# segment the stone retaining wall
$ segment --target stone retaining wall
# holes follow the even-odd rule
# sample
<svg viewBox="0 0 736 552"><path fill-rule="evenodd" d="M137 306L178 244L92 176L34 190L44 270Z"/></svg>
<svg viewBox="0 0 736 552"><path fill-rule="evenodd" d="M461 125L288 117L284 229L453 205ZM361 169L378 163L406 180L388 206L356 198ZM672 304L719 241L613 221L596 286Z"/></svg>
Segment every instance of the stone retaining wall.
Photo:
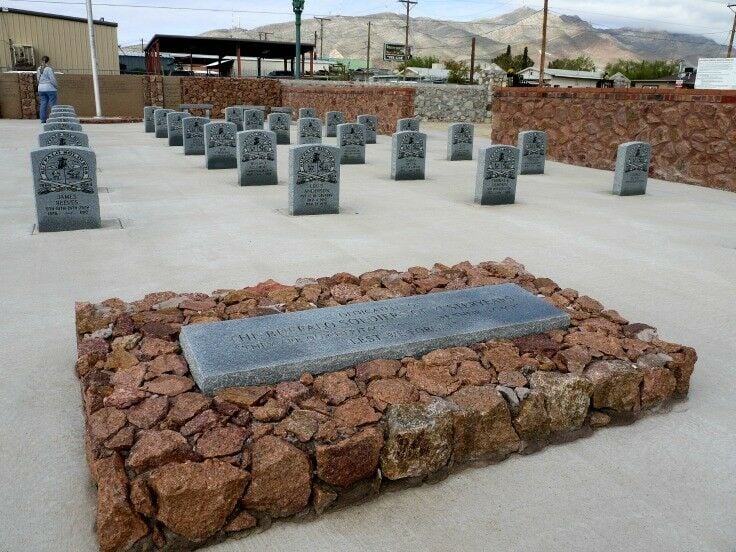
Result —
<svg viewBox="0 0 736 552"><path fill-rule="evenodd" d="M341 111L348 122L356 121L358 114L374 114L378 116L379 125L377 131L382 134L391 134L395 131L397 119L413 116L415 90L409 87L347 83L313 82L306 84L285 80L282 84L282 105L292 107L297 114L298 109L304 107L315 107L319 117L324 118L326 111Z"/></svg>
<svg viewBox="0 0 736 552"><path fill-rule="evenodd" d="M736 92L729 91L620 89L576 89L542 90L531 88L504 88L495 90L492 105L492 139L494 143L516 145L518 132L525 130L544 130L549 136L548 155L552 160L613 171L617 146L621 143L638 140L650 142L653 150L651 176L658 178L736 191Z"/></svg>
<svg viewBox="0 0 736 552"><path fill-rule="evenodd" d="M498 461L513 453L528 453L553 442L569 440L618 420L628 421L686 396L697 356L694 349L661 340L652 326L630 322L593 299L526 271L521 264L508 258L502 262L411 268L407 271L379 270L358 276L342 273L324 278L299 280L293 287L269 281L253 287L205 294L153 293L131 304L112 298L99 304L77 303L78 373L82 389L87 460L97 489L96 529L102 551L193 549L237 535L266 530L276 518L316 516L389 490L436 481L467 462ZM181 326L501 283L514 282L568 312L572 321L567 330L433 351L419 358L376 360L335 372L267 386L228 388L211 397L199 392L177 342Z"/></svg>
<svg viewBox="0 0 736 552"><path fill-rule="evenodd" d="M464 85L416 85L415 108L415 115L423 119L450 122L485 122L489 116L488 109L489 100L488 87L483 85L468 86Z"/></svg>

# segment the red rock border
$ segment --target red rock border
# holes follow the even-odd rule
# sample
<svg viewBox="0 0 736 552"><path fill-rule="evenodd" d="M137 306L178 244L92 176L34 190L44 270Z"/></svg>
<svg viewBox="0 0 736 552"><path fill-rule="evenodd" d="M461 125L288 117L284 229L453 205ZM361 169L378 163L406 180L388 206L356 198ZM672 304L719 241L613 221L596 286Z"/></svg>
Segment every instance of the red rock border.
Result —
<svg viewBox="0 0 736 552"><path fill-rule="evenodd" d="M203 294L154 293L130 304L114 298L98 304L80 303L75 307L78 344L77 373L81 382L85 415L86 455L97 490L96 528L101 551L194 549L235 535L267 529L275 518L312 516L372 497L383 490L437 480L464 463L501 460L513 452L528 453L553 442L568 440L618 420L628 421L686 396L697 356L694 349L661 340L652 326L630 322L593 299L528 273L520 263L510 259L499 262L411 268L405 272L378 270L358 276L345 273L319 279L302 279L290 287L270 280L254 287ZM178 346L181 326L507 282L516 283L569 312L573 322L568 330L433 351L419 358L377 360L316 377L305 373L300 379L275 385L224 389L211 398L198 391Z"/></svg>

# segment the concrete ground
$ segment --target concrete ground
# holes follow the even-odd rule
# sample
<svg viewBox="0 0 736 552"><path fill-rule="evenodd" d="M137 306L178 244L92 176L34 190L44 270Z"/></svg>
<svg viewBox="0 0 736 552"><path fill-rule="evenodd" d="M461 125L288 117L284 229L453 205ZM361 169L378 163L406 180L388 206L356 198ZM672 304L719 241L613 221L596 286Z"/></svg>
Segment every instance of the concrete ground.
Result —
<svg viewBox="0 0 736 552"><path fill-rule="evenodd" d="M95 495L84 459L82 408L75 373L74 300L135 299L156 290L203 291L249 285L270 278L289 283L298 277L425 265L515 257L534 273L593 296L631 320L655 324L665 339L694 346L700 355L688 400L667 414L651 416L628 427L607 428L588 438L487 467L466 470L438 484L399 492L304 523L277 523L265 533L211 547L212 551L426 550L581 551L736 551L736 323L736 194L652 179L645 197L611 196L612 173L549 162L547 175L520 177L515 206L483 207L472 204L476 162L444 162L444 132L431 130L426 182L394 182L388 179L390 139L385 136L368 148L367 165L342 167L341 215L293 218L287 215L287 146L279 146L280 186L238 188L234 170L206 171L201 157L190 157L143 132L141 124L85 127L98 158L103 230L32 234L35 217L29 161L39 127L36 121L0 121L0 294L3 361L0 365L0 404L4 422L0 426L0 551L94 551L97 545L93 528Z"/></svg>

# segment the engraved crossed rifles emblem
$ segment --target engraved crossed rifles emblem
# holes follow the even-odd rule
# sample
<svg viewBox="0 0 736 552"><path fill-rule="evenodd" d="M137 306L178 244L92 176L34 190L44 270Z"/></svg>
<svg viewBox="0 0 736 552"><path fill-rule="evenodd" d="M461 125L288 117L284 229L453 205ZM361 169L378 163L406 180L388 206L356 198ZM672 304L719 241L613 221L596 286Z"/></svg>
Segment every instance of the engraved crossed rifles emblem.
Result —
<svg viewBox="0 0 736 552"><path fill-rule="evenodd" d="M55 193L67 191L94 194L93 180L88 176L86 168L81 162L69 162L66 157L61 157L54 168L48 172L42 164L40 183L38 194L42 195L50 193Z"/></svg>
<svg viewBox="0 0 736 552"><path fill-rule="evenodd" d="M330 159L324 161L316 151L308 161L300 163L297 182L301 184L317 181L320 182L328 182L332 183L337 182L337 172L328 167L334 166L334 160L330 155Z"/></svg>
<svg viewBox="0 0 736 552"><path fill-rule="evenodd" d="M625 172L629 172L638 171L647 172L647 161L645 157L642 157L641 151L638 147L635 153L634 158L628 161L625 168Z"/></svg>
<svg viewBox="0 0 736 552"><path fill-rule="evenodd" d="M504 153L501 153L496 161L494 162L488 167L487 178L499 178L497 177L513 178L516 173L516 168L512 162L506 160Z"/></svg>

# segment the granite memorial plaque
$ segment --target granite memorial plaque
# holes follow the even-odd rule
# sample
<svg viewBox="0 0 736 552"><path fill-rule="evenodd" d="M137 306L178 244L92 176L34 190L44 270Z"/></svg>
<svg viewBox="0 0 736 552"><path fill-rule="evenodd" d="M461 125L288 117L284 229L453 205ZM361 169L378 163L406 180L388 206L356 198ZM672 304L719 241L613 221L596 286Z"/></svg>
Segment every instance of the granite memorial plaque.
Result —
<svg viewBox="0 0 736 552"><path fill-rule="evenodd" d="M144 109L143 120L144 118L144 129L146 133L151 133L155 132L154 113L156 109L160 109L160 106L145 106Z"/></svg>
<svg viewBox="0 0 736 552"><path fill-rule="evenodd" d="M340 150L340 164L365 164L365 129L364 125L355 123L345 123L337 126L337 143Z"/></svg>
<svg viewBox="0 0 736 552"><path fill-rule="evenodd" d="M182 119L182 129L183 147L184 155L205 155L204 126L210 122L210 119L206 117L199 117L189 116Z"/></svg>
<svg viewBox="0 0 736 552"><path fill-rule="evenodd" d="M383 358L398 359L409 356L419 356L435 349L470 345L492 339L508 339L566 328L571 322L568 314L517 285L509 283L369 302L203 324L186 325L181 330L180 343L194 380L204 393L210 394L227 387L272 384L299 378L305 372L316 375L340 370L360 363Z"/></svg>
<svg viewBox="0 0 736 552"><path fill-rule="evenodd" d="M321 120L317 118L301 117L298 122L297 129L297 144L321 144L322 138L322 124Z"/></svg>
<svg viewBox="0 0 736 552"><path fill-rule="evenodd" d="M241 131L244 129L243 116L243 109L238 106L231 106L225 108L225 118L226 122L230 122L235 124L237 128L237 131Z"/></svg>
<svg viewBox="0 0 736 552"><path fill-rule="evenodd" d="M337 125L345 123L344 115L340 112L336 111L328 111L325 115L325 137L336 137L337 129Z"/></svg>
<svg viewBox="0 0 736 552"><path fill-rule="evenodd" d="M476 179L475 202L482 205L490 205L513 204L515 200L515 195L518 171L519 151L517 147L501 145L495 145L480 149L479 151Z"/></svg>
<svg viewBox="0 0 736 552"><path fill-rule="evenodd" d="M447 161L468 160L473 160L474 125L470 123L453 123L448 126L447 149Z"/></svg>
<svg viewBox="0 0 736 552"><path fill-rule="evenodd" d="M542 131L524 131L519 133L518 138L518 147L520 154L519 174L523 175L540 174L544 174L547 143L547 134Z"/></svg>
<svg viewBox="0 0 736 552"><path fill-rule="evenodd" d="M392 134L391 173L391 178L395 180L423 180L425 176L426 146L426 134L413 131L403 131Z"/></svg>
<svg viewBox="0 0 736 552"><path fill-rule="evenodd" d="M247 109L243 111L243 130L263 130L264 124L264 109Z"/></svg>
<svg viewBox="0 0 736 552"><path fill-rule="evenodd" d="M182 121L187 118L191 117L191 115L185 112L171 112L166 114L167 120L167 130L168 146L183 146L183 140Z"/></svg>
<svg viewBox="0 0 736 552"><path fill-rule="evenodd" d="M249 130L237 133L237 163L239 183L241 186L258 185L274 185L278 183L277 172L277 136L275 132L263 130Z"/></svg>
<svg viewBox="0 0 736 552"><path fill-rule="evenodd" d="M289 114L282 112L276 112L268 115L268 129L276 134L277 144L290 144L290 135L291 117Z"/></svg>
<svg viewBox="0 0 736 552"><path fill-rule="evenodd" d="M43 124L43 131L57 131L55 130L83 132L82 125L77 123L57 122L51 122Z"/></svg>
<svg viewBox="0 0 736 552"><path fill-rule="evenodd" d="M339 148L331 146L317 145L302 145L289 148L289 214L294 215L339 214L339 185L340 179Z"/></svg>
<svg viewBox="0 0 736 552"><path fill-rule="evenodd" d="M651 144L644 142L630 142L619 145L617 153L613 190L613 194L622 196L635 195L642 195L646 193L646 189L651 158Z"/></svg>
<svg viewBox="0 0 736 552"><path fill-rule="evenodd" d="M396 132L409 131L419 132L419 119L411 117L413 118L402 118L397 120L397 124L396 128Z"/></svg>
<svg viewBox="0 0 736 552"><path fill-rule="evenodd" d="M156 138L168 138L167 121L167 114L174 111L171 109L162 108L154 110L154 130Z"/></svg>
<svg viewBox="0 0 736 552"><path fill-rule="evenodd" d="M96 228L101 226L98 192L96 180L96 155L91 149L75 146L50 146L31 151L31 161L35 192L35 200L39 232L59 231Z"/></svg>
<svg viewBox="0 0 736 552"><path fill-rule="evenodd" d="M299 111L299 119L304 118L317 118L317 110L314 108L300 108Z"/></svg>
<svg viewBox="0 0 736 552"><path fill-rule="evenodd" d="M219 122L211 122L204 125L204 133L206 165L206 169L225 169L237 167L237 152L236 141L237 127L235 123L225 122L217 121Z"/></svg>
<svg viewBox="0 0 736 552"><path fill-rule="evenodd" d="M76 131L49 131L39 134L39 147L60 146L76 146L88 148L89 144L88 137L85 133Z"/></svg>
<svg viewBox="0 0 736 552"><path fill-rule="evenodd" d="M369 115L359 115L357 118L357 123L365 125L365 130L366 144L376 144L378 122L378 118L374 115Z"/></svg>

